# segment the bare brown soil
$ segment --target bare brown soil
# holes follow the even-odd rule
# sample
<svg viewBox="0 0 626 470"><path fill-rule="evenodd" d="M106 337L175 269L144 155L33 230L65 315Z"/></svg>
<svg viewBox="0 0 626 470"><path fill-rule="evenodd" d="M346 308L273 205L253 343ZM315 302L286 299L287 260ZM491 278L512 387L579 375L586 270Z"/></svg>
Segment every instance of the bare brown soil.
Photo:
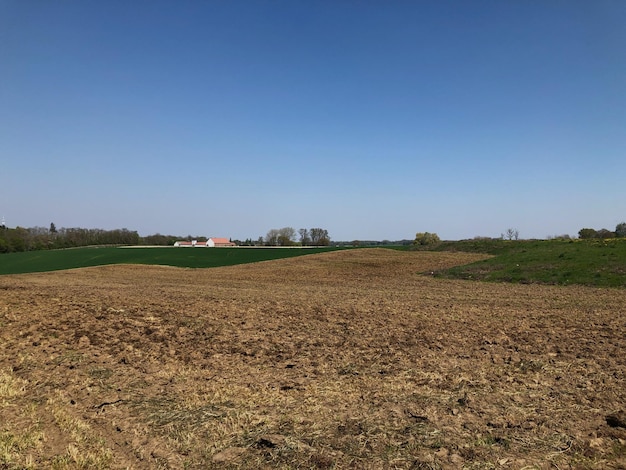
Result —
<svg viewBox="0 0 626 470"><path fill-rule="evenodd" d="M0 277L0 468L466 468L626 468L626 290L477 283L434 279L428 272L477 259L477 255L361 249L224 268L200 270L138 266L111 266L50 273Z"/></svg>

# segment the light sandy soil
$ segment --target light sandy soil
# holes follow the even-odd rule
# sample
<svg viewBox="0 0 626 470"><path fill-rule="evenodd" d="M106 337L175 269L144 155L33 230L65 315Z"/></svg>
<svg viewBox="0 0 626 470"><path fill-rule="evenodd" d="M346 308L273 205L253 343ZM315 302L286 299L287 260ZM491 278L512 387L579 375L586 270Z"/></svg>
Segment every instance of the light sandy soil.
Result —
<svg viewBox="0 0 626 470"><path fill-rule="evenodd" d="M478 259L479 255L363 249L327 253L248 265L200 270L139 266L111 266L40 274L0 276L0 468L511 468L626 468L626 290L495 284L433 279L428 272Z"/></svg>

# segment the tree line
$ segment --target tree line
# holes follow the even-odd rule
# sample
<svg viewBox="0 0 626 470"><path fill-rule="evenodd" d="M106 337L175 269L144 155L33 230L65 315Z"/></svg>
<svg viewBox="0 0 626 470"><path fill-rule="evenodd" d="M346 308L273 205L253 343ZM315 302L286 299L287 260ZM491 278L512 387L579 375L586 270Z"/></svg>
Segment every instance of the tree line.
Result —
<svg viewBox="0 0 626 470"><path fill-rule="evenodd" d="M302 228L297 231L291 227L285 227L278 229L270 229L267 233L264 239L265 246L329 246L331 240L327 229L319 228L309 228L311 229Z"/></svg>
<svg viewBox="0 0 626 470"><path fill-rule="evenodd" d="M185 237L157 234L140 237L138 233L125 228L112 230L77 228L57 228L52 222L49 227L9 228L0 224L0 253L70 248L97 245L146 245L171 246L178 240L190 240L207 241L206 237L189 235ZM248 239L244 241L232 240L236 245L253 246L330 246L330 237L327 230L321 228L301 229L297 231L289 226L279 229L271 229L265 237L260 237L256 240Z"/></svg>
<svg viewBox="0 0 626 470"><path fill-rule="evenodd" d="M207 237L178 236L157 234L141 237L136 232L125 228L112 230L77 228L57 228L52 222L49 227L9 228L0 224L0 253L67 248L95 245L149 245L172 246L176 240L195 240L205 241ZM328 230L321 228L301 228L296 230L291 226L277 229L270 229L265 236L258 239L232 240L236 245L249 246L328 246L332 243ZM616 225L615 230L586 228L581 229L578 233L580 239L626 238L626 221ZM436 233L416 233L412 245L428 245L437 244L440 240ZM503 239L518 239L520 233L515 229L509 229L502 235ZM351 245L373 244L354 241ZM411 244L410 240L405 240L406 244Z"/></svg>
<svg viewBox="0 0 626 470"><path fill-rule="evenodd" d="M626 222L623 222L616 225L615 231L611 231L605 228L597 230L592 228L584 228L578 231L578 235L580 239L596 239L619 238L626 238Z"/></svg>
<svg viewBox="0 0 626 470"><path fill-rule="evenodd" d="M131 245L140 243L140 237L136 231L131 231L125 228L112 230L76 228L63 228L57 229L53 222L49 228L43 227L37 227L25 228L21 227L11 228L0 226L0 253L69 248L94 245Z"/></svg>

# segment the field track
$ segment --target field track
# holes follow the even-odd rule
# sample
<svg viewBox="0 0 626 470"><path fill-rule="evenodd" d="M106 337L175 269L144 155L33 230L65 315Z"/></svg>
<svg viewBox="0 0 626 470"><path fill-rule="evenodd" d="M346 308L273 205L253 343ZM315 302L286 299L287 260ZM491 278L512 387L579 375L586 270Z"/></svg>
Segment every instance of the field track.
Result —
<svg viewBox="0 0 626 470"><path fill-rule="evenodd" d="M409 252L361 248L237 266L203 269L124 265L0 277L0 469L35 468L490 468L626 468L626 290L484 283L435 279L429 272L481 259L481 254Z"/></svg>

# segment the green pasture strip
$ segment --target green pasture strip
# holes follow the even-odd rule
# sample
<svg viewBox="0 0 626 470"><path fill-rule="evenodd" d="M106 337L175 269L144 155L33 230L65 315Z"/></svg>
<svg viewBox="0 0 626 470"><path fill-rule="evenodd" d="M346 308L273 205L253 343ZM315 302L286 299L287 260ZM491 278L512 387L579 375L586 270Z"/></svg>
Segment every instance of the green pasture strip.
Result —
<svg viewBox="0 0 626 470"><path fill-rule="evenodd" d="M305 255L334 250L334 248L223 248L185 248L163 247L150 248L114 247L91 247L61 250L36 251L0 254L0 275L51 271L94 266L117 264L133 264L162 265L192 268L203 268L225 266L250 263Z"/></svg>
<svg viewBox="0 0 626 470"><path fill-rule="evenodd" d="M522 283L532 283L562 285L574 284L603 287L626 287L626 239L602 239L598 240L529 240L511 241L499 240L448 242L438 247L437 251L467 251L494 254L493 258L462 266L452 268L436 273L440 277L449 278Z"/></svg>

